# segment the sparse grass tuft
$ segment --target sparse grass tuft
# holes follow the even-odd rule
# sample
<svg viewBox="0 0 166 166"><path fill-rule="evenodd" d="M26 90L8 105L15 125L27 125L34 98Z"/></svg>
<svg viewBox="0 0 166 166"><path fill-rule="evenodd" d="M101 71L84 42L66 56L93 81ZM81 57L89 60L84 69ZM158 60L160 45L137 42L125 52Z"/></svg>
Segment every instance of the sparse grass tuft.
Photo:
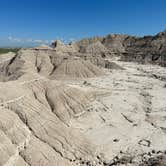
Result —
<svg viewBox="0 0 166 166"><path fill-rule="evenodd" d="M13 52L17 53L18 52L20 48L0 48L0 54L4 54L9 52Z"/></svg>

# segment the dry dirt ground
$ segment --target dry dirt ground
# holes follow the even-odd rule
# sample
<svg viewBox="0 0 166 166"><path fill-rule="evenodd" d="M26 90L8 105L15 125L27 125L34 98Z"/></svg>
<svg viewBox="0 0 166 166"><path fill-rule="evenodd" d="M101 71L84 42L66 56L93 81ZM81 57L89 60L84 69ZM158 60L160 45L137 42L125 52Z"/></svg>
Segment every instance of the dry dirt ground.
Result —
<svg viewBox="0 0 166 166"><path fill-rule="evenodd" d="M36 73L29 72L16 80L0 83L0 166L73 166L77 165L86 166L92 166L131 165L135 166L154 165L164 165L166 161L165 155L166 151L166 84L165 80L166 72L165 68L153 65L143 65L118 61L114 62L124 68L123 70L104 69L106 74L93 78L88 78L82 79L57 81L49 79ZM2 62L6 61L2 58Z"/></svg>
<svg viewBox="0 0 166 166"><path fill-rule="evenodd" d="M101 151L107 162L107 163L116 162L116 158L118 156L128 155L132 158L133 165L138 165L143 161L140 161L140 155L146 153L150 155L154 153L163 153L166 149L166 84L165 80L166 72L165 68L153 65L142 65L134 63L120 62L114 61L126 70L109 70L105 76L92 79L87 79L83 86L82 82L70 83L75 87L82 87L88 90L97 91L96 100L90 104L85 113L78 118L71 121L71 125L81 131L89 139L98 146L99 151ZM109 161L114 158L115 161Z"/></svg>

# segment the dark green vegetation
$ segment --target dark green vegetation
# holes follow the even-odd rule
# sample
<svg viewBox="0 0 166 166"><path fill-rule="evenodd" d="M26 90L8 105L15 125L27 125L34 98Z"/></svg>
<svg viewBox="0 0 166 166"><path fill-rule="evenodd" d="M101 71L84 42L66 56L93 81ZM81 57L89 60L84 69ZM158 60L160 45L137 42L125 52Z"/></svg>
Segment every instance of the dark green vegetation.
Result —
<svg viewBox="0 0 166 166"><path fill-rule="evenodd" d="M0 48L0 54L2 54L10 52L16 52L14 53L19 52L17 51L21 48Z"/></svg>

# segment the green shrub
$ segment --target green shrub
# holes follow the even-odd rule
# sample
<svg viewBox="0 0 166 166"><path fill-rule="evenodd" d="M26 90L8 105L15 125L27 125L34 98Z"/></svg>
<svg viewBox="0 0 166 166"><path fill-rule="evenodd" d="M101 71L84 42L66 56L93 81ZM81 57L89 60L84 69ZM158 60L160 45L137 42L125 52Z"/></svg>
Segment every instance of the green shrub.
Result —
<svg viewBox="0 0 166 166"><path fill-rule="evenodd" d="M19 48L0 48L0 54L4 54L10 52L15 52L15 53L19 51Z"/></svg>

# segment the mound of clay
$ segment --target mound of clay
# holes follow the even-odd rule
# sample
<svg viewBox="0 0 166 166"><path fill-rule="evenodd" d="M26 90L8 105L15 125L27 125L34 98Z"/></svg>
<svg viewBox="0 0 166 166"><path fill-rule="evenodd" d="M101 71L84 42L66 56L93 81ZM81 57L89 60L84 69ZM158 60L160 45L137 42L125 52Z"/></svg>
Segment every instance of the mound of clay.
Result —
<svg viewBox="0 0 166 166"><path fill-rule="evenodd" d="M41 45L37 47L36 47L33 49L40 50L51 50L52 48L50 46L46 45L42 44L44 45Z"/></svg>
<svg viewBox="0 0 166 166"><path fill-rule="evenodd" d="M60 79L86 78L99 76L103 74L103 71L89 61L75 56L71 56L71 55L58 52L58 54L56 51L52 50L47 50L43 49L39 50L33 49L26 49L24 50L22 49L15 55L10 59L1 64L0 65L1 70L0 77L1 81L15 80L19 78L24 75L40 74L42 76L53 79L57 79L62 78Z"/></svg>
<svg viewBox="0 0 166 166"><path fill-rule="evenodd" d="M53 80L53 78L59 79L63 79L80 78L87 78L99 76L103 74L103 70L94 65L89 61L86 61L78 57L73 57L75 58L69 58L64 60L55 70L50 76Z"/></svg>
<svg viewBox="0 0 166 166"><path fill-rule="evenodd" d="M105 47L114 52L119 53L125 52L125 48L124 43L125 39L129 36L127 35L113 34L109 34L111 35L107 35L103 40L102 43L103 43Z"/></svg>
<svg viewBox="0 0 166 166"><path fill-rule="evenodd" d="M79 51L81 52L85 51L86 47L90 45L99 41L102 42L103 38L101 37L94 37L92 38L86 38L79 41L76 41L75 44L79 47Z"/></svg>
<svg viewBox="0 0 166 166"><path fill-rule="evenodd" d="M96 55L100 55L100 54L104 56L104 55L107 56L105 54L109 53L108 52L107 48L99 41L95 43L93 43L91 44L86 47L85 52L90 54L94 55L98 54Z"/></svg>
<svg viewBox="0 0 166 166"><path fill-rule="evenodd" d="M12 53L8 53L10 54L5 54L1 57L0 62L1 60L0 65L0 81L6 82L4 81L6 81L18 79L22 74L23 76L23 72L21 70L22 66L23 68L24 61L20 59L20 55L18 52L17 55Z"/></svg>
<svg viewBox="0 0 166 166"><path fill-rule="evenodd" d="M58 52L65 53L69 53L78 52L79 48L78 47L75 43L65 44L58 40L57 40L53 42L52 45L54 49Z"/></svg>
<svg viewBox="0 0 166 166"><path fill-rule="evenodd" d="M52 81L44 80L27 82L19 83L15 84L11 82L7 83L0 83L1 86L0 91L0 112L1 110L0 119L0 155L1 153L0 165L16 165L17 162L19 166L25 165L38 166L42 163L46 166L62 165L67 166L72 166L77 163L86 162L92 160L95 154L95 148L81 133L70 126L70 120L75 119L86 111L85 105L93 99L93 96L81 90Z"/></svg>

